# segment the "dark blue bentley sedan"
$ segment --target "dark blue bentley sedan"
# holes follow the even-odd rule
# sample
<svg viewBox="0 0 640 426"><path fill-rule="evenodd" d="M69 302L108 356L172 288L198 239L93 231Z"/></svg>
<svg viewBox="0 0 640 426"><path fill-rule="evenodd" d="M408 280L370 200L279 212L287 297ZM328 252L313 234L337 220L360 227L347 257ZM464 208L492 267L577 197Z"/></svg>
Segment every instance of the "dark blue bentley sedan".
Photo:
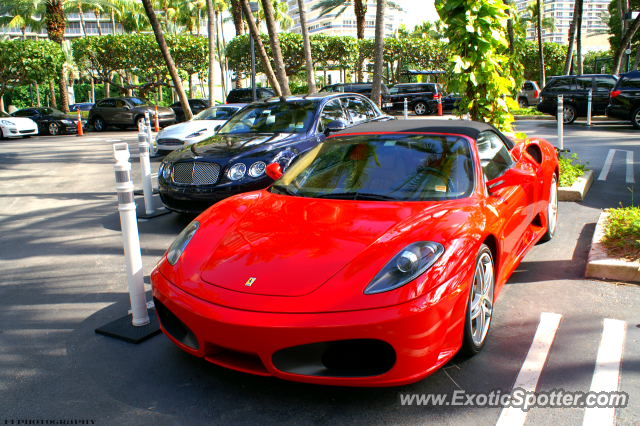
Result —
<svg viewBox="0 0 640 426"><path fill-rule="evenodd" d="M283 171L293 162L326 138L330 132L374 121L383 121L396 119L382 113L369 99L361 95L350 93L320 93L312 95L281 97L253 103L243 108L220 128L217 134L203 141L173 152L162 161L158 174L159 192L164 205L170 210L185 213L200 213L219 200L237 194L266 188L274 181L265 174L267 165L274 162L278 163Z"/></svg>

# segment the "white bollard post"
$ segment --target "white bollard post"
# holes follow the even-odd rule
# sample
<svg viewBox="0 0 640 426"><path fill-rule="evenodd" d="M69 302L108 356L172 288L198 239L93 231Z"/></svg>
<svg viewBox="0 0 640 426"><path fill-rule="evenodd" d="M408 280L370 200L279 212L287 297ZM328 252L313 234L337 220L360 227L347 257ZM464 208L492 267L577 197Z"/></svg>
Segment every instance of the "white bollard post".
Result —
<svg viewBox="0 0 640 426"><path fill-rule="evenodd" d="M588 102L587 121L587 126L591 126L592 110L592 90L589 90L588 93Z"/></svg>
<svg viewBox="0 0 640 426"><path fill-rule="evenodd" d="M155 156L155 149L153 145L153 139L151 123L150 119L150 115L148 111L146 111L145 114L145 119L147 135L147 140L149 144L149 150L150 156Z"/></svg>
<svg viewBox="0 0 640 426"><path fill-rule="evenodd" d="M150 164L149 155L149 146L147 142L147 137L146 133L142 132L138 134L139 148L139 152L141 169L145 209L146 215L151 215L155 213L153 205L153 190L152 185Z"/></svg>
<svg viewBox="0 0 640 426"><path fill-rule="evenodd" d="M127 143L118 143L113 145L113 154L116 161L115 166L116 187L118 198L118 203L124 247L127 276L133 318L132 322L133 326L142 326L150 323L148 314L144 286L144 279L138 230L133 190L134 186L131 180L131 165L129 161L130 155Z"/></svg>
<svg viewBox="0 0 640 426"><path fill-rule="evenodd" d="M408 118L408 103L407 98L404 98L404 119L407 120Z"/></svg>
<svg viewBox="0 0 640 426"><path fill-rule="evenodd" d="M558 146L561 151L563 150L563 132L564 114L563 99L563 95L558 95L557 102L557 110L558 132Z"/></svg>

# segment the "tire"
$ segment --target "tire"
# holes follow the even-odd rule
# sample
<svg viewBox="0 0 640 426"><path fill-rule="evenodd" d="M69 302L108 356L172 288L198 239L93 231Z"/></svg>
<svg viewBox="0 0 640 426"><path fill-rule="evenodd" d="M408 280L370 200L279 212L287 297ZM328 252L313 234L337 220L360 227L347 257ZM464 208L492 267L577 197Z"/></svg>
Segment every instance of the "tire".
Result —
<svg viewBox="0 0 640 426"><path fill-rule="evenodd" d="M106 127L104 120L103 121L102 117L95 117L93 121L93 126L96 131L101 132L105 131Z"/></svg>
<svg viewBox="0 0 640 426"><path fill-rule="evenodd" d="M541 237L541 241L550 241L554 237L557 223L558 194L558 182L557 177L554 172L550 186L550 194L548 203L547 218L547 230L543 236Z"/></svg>
<svg viewBox="0 0 640 426"><path fill-rule="evenodd" d="M529 106L528 101L526 98L522 97L518 99L518 101L519 107L523 109L528 107Z"/></svg>
<svg viewBox="0 0 640 426"><path fill-rule="evenodd" d="M422 102L418 102L413 106L413 110L416 115L425 115L429 112L429 108L427 104L426 103L421 101Z"/></svg>
<svg viewBox="0 0 640 426"><path fill-rule="evenodd" d="M481 351L486 341L491 321L494 297L494 266L491 252L487 245L482 244L476 258L474 275L469 294L467 308L465 314L465 323L462 346L459 352L464 356L470 357L475 355Z"/></svg>
<svg viewBox="0 0 640 426"><path fill-rule="evenodd" d="M640 107L637 107L639 108L634 109L631 114L631 121L634 128L640 130Z"/></svg>
<svg viewBox="0 0 640 426"><path fill-rule="evenodd" d="M48 133L53 136L59 135L60 133L60 129L57 123L53 122L47 126Z"/></svg>
<svg viewBox="0 0 640 426"><path fill-rule="evenodd" d="M577 112L576 108L571 105L564 105L564 112L563 116L564 120L564 124L568 125L573 123L577 118Z"/></svg>
<svg viewBox="0 0 640 426"><path fill-rule="evenodd" d="M0 128L0 140L4 140L7 139L4 135L2 128Z"/></svg>

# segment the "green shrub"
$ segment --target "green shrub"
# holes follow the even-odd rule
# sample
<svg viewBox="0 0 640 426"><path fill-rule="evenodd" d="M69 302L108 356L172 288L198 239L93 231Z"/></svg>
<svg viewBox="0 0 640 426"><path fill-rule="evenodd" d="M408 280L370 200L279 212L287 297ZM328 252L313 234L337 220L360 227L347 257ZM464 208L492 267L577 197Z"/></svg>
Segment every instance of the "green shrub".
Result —
<svg viewBox="0 0 640 426"><path fill-rule="evenodd" d="M632 206L624 208L609 209L609 215L605 223L605 234L602 241L603 245L613 257L634 261L640 260L640 208Z"/></svg>
<svg viewBox="0 0 640 426"><path fill-rule="evenodd" d="M569 187L588 170L586 166L590 163L582 164L577 156L574 152L570 157L566 157L565 154L559 154L558 157L560 174L559 179L559 187ZM573 161L577 162L575 165Z"/></svg>

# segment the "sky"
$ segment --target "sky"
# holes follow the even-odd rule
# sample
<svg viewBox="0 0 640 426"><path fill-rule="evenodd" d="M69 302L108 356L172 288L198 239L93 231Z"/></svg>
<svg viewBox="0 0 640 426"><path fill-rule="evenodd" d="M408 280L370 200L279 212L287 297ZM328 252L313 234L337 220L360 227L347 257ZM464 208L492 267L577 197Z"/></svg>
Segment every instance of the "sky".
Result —
<svg viewBox="0 0 640 426"><path fill-rule="evenodd" d="M415 25L422 23L424 21L434 21L440 18L439 17L435 9L434 0L400 0L400 4L406 13L400 13L400 16L408 30L414 29Z"/></svg>

